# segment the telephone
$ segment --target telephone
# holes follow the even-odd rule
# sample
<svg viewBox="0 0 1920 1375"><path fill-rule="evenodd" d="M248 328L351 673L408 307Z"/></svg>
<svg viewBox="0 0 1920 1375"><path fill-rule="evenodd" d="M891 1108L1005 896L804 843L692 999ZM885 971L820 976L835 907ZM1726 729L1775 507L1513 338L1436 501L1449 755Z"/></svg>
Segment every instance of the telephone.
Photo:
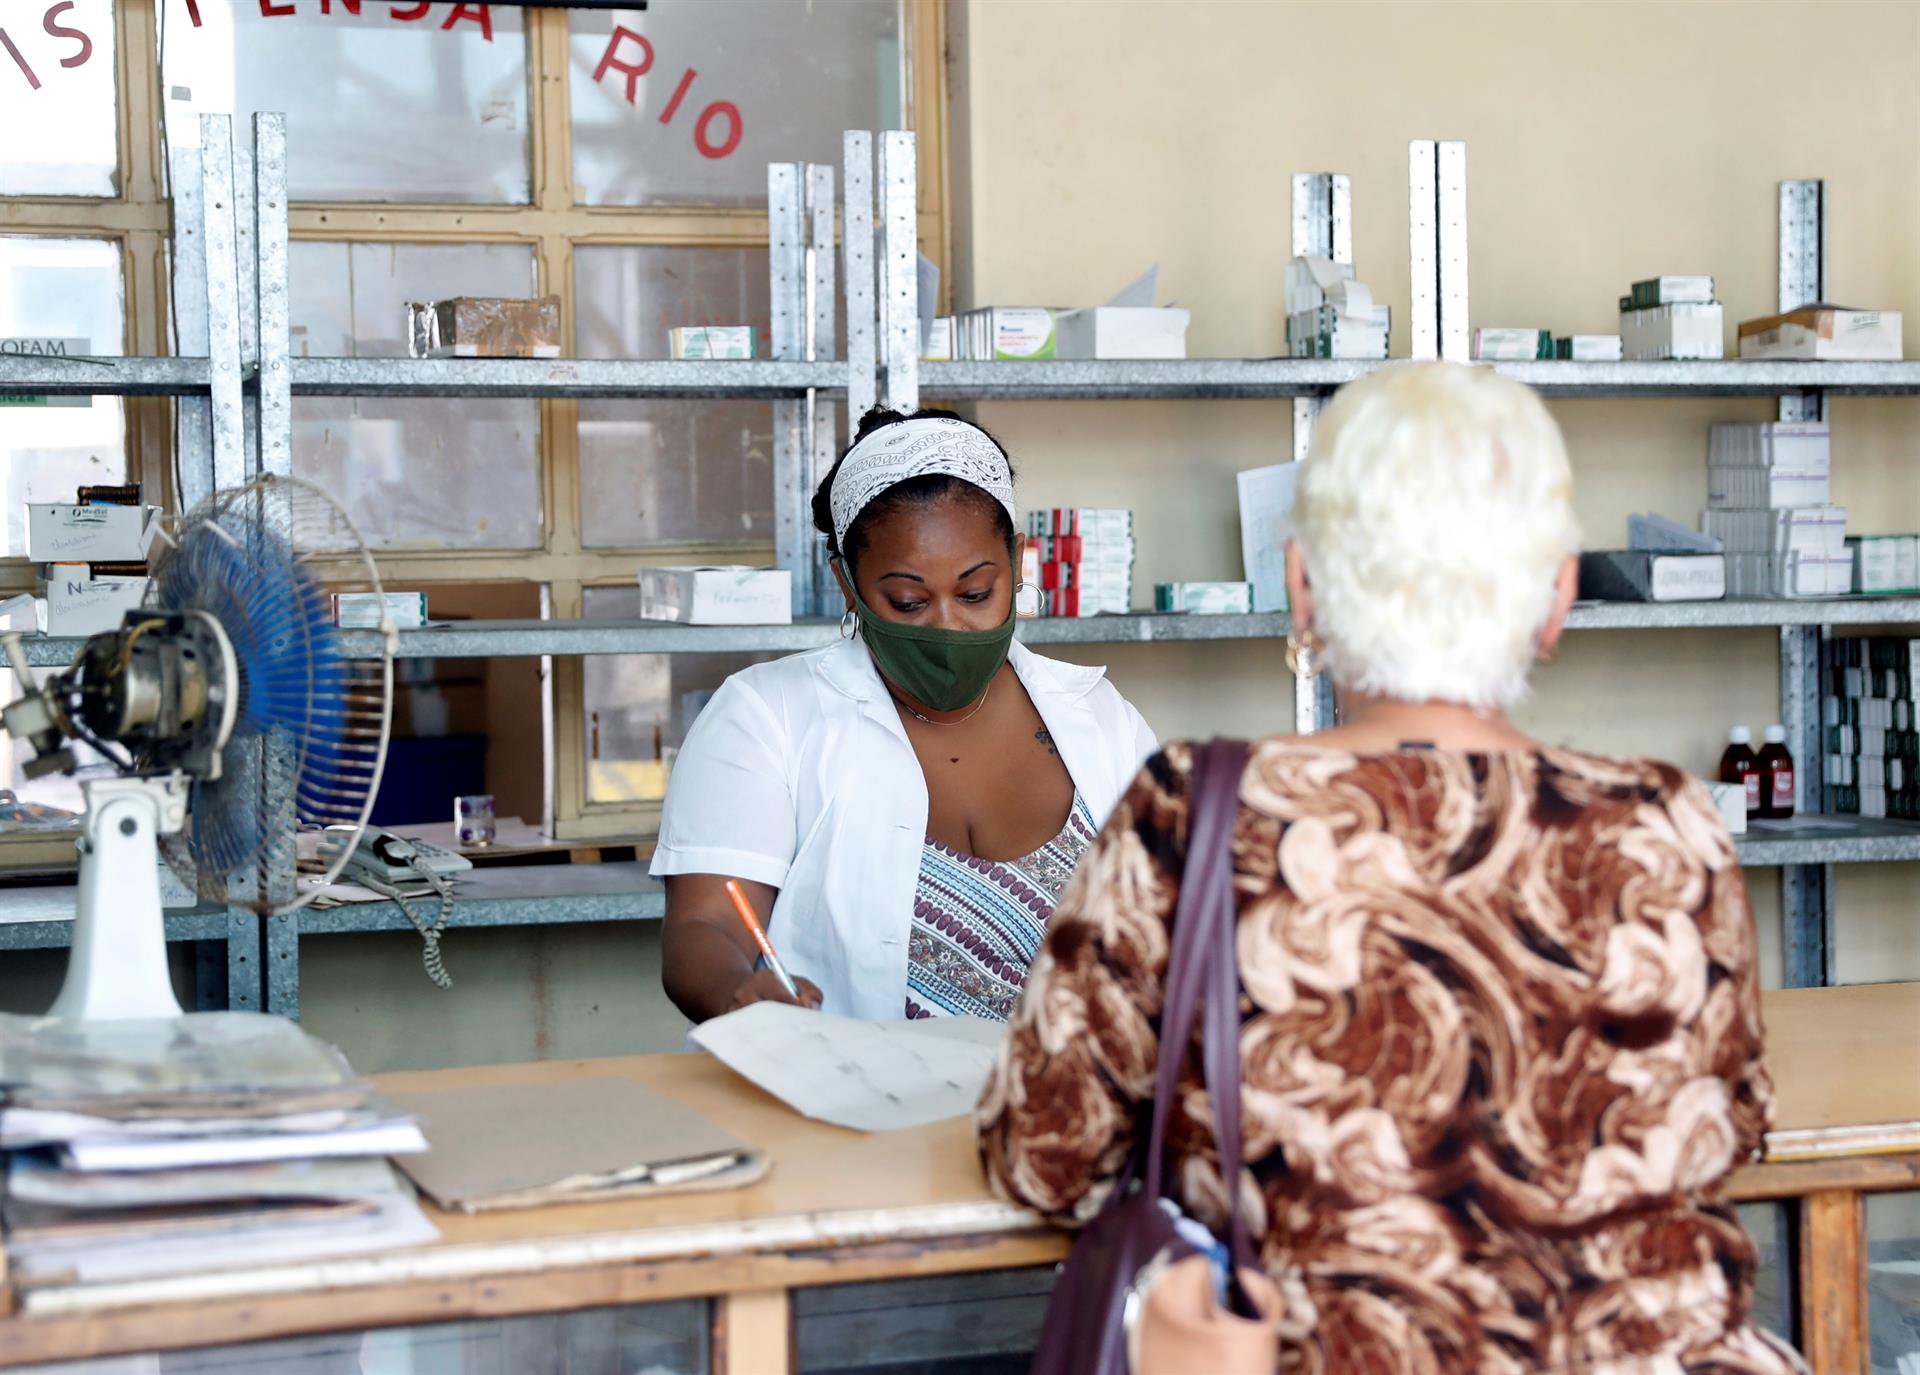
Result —
<svg viewBox="0 0 1920 1375"><path fill-rule="evenodd" d="M398 886L431 882L434 877L445 879L472 870L472 861L457 853L421 840L411 840L369 824L364 828L354 851L346 863L345 874L361 880L372 879L383 885Z"/></svg>
<svg viewBox="0 0 1920 1375"><path fill-rule="evenodd" d="M445 970L440 944L453 908L452 878L473 868L472 862L462 855L422 840L412 840L368 824L362 829L353 852L348 858L341 875L391 899L400 908L423 939L423 962L430 980L443 990L451 987L451 980ZM430 924L416 912L408 900L436 896L439 900L438 919ZM336 855L341 839L336 839L331 849L323 842L323 854Z"/></svg>

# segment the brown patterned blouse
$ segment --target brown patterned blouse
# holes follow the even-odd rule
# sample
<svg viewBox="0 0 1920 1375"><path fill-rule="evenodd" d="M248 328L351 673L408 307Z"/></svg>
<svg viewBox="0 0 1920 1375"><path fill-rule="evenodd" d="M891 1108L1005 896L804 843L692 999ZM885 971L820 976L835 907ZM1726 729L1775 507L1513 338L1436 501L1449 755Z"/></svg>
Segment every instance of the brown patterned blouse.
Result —
<svg viewBox="0 0 1920 1375"><path fill-rule="evenodd" d="M1424 751L1362 757L1273 740L1257 747L1243 780L1235 838L1246 1161L1238 1191L1288 1303L1284 1370L1307 1372L1588 1372L1592 1375L1794 1372L1802 1366L1784 1344L1748 1324L1756 1250L1719 1191L1725 1175L1757 1150L1773 1101L1762 1052L1751 912L1731 839L1704 789L1668 765L1556 751L1488 755ZM1088 854L1056 911L977 1114L984 1164L1001 1194L1071 1223L1094 1212L1132 1149L1143 1106L1151 1102L1164 971L1187 834L1190 752L1178 745L1151 761ZM1184 1205L1218 1228L1226 1199L1195 1055L1169 1139Z"/></svg>

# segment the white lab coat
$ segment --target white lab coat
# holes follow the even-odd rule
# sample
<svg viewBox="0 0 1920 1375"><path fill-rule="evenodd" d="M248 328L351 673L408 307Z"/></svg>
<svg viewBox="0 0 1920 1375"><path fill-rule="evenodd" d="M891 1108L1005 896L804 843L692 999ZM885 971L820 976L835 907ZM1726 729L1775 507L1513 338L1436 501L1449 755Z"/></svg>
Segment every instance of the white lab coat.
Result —
<svg viewBox="0 0 1920 1375"><path fill-rule="evenodd" d="M700 714L676 760L651 871L657 877L701 873L755 880L781 890L766 928L788 971L818 984L828 1011L869 1019L902 1018L907 984L909 926L930 807L925 779L895 707L864 645L856 640L754 666L731 676ZM1096 669L1045 659L1015 642L1009 660L1036 706L1076 787L1096 819L1104 821L1157 743L1142 717Z"/></svg>

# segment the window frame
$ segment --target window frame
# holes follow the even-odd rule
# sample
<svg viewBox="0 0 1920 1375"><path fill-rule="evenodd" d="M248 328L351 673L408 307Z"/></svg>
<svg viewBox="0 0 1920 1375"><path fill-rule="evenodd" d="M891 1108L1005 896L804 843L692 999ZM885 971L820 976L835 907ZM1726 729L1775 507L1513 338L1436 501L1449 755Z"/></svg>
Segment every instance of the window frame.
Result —
<svg viewBox="0 0 1920 1375"><path fill-rule="evenodd" d="M624 207L576 205L573 182L567 9L530 7L524 11L529 91L531 203L525 205L293 202L288 209L291 238L328 241L433 244L492 242L527 244L535 255L537 291L562 299L562 355L577 353L572 254L577 246L767 247L767 210L727 207ZM126 310L125 350L130 356L168 354L166 248L172 219L164 181L160 126L165 103L158 63L158 0L116 0L114 12L118 96L120 196L109 198L0 196L0 233L106 239L120 245ZM538 550L396 551L374 556L383 579L417 585L528 582L544 585L553 618L578 619L588 586L630 586L640 568L656 564L773 561L771 541L587 548L581 538L577 401L541 399L537 456L544 507L542 545ZM907 126L919 132L919 241L950 281L949 139L945 15L942 0L900 0L904 105ZM657 831L658 804L587 802L584 671L579 658L557 658L551 664L550 820L559 836L586 840L645 839ZM165 398L126 398L127 472L171 508L178 502L172 479L173 403ZM36 574L25 559L0 559L0 596L32 590Z"/></svg>

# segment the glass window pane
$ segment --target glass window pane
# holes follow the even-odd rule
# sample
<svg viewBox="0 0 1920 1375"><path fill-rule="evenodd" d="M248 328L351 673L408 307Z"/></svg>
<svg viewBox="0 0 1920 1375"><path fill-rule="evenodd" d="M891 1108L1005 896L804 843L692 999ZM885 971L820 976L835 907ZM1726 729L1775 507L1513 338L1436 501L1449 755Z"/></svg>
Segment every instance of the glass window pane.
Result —
<svg viewBox="0 0 1920 1375"><path fill-rule="evenodd" d="M578 405L582 538L588 548L770 540L772 527L772 408L762 401L671 401L637 402L586 400ZM578 356L585 358L666 358L668 329L684 325L754 325L760 352L766 353L770 314L766 251L762 249L625 247L581 247L574 253Z"/></svg>
<svg viewBox="0 0 1920 1375"><path fill-rule="evenodd" d="M118 356L123 353L124 315L120 250L110 241L0 235L0 352L63 351L80 355ZM87 398L0 398L0 471L4 476L6 557L25 557L25 502L73 502L78 485L123 483L127 473L123 408L119 397L98 396Z"/></svg>
<svg viewBox="0 0 1920 1375"><path fill-rule="evenodd" d="M1920 1192L1869 1195L1865 1202L1868 1254L1870 1369L1876 1375L1908 1375L1920 1366Z"/></svg>
<svg viewBox="0 0 1920 1375"><path fill-rule="evenodd" d="M61 1363L36 1367L45 1375L102 1375L137 1370L146 1375L337 1375L399 1371L414 1375L574 1375L584 1372L646 1372L650 1375L704 1375L711 1367L711 1318L707 1300L694 1299L641 1305L321 1334L239 1345L184 1350L122 1360Z"/></svg>
<svg viewBox="0 0 1920 1375"><path fill-rule="evenodd" d="M54 16L50 6L7 5L0 24L7 41L0 45L0 132L0 191L4 195L111 197L118 195L118 122L114 15L110 0L81 0ZM11 131L33 129L33 137L15 137Z"/></svg>
<svg viewBox="0 0 1920 1375"><path fill-rule="evenodd" d="M370 545L381 549L538 548L544 533L538 447L538 402L528 399L298 398L293 402L294 473L323 485L347 510ZM295 241L289 253L292 348L297 355L320 357L404 357L407 353L405 302L465 295L528 297L534 292L535 268L532 248L517 244L413 245Z"/></svg>
<svg viewBox="0 0 1920 1375"><path fill-rule="evenodd" d="M729 674L774 655L684 654L680 655L593 655L583 660L587 756L587 801L609 803L659 802L664 796L674 757L698 713ZM638 587L593 587L584 591L583 616L587 619L636 620L639 615Z"/></svg>
<svg viewBox="0 0 1920 1375"><path fill-rule="evenodd" d="M655 0L643 9L569 13L575 195L583 204L648 204L765 205L768 162L811 161L840 165L843 131L903 126L899 0L732 0L721 6L698 0Z"/></svg>
<svg viewBox="0 0 1920 1375"><path fill-rule="evenodd" d="M887 1375L910 1370L916 1375L1022 1375L1030 1369L1055 1277L1054 1266L824 1286L794 1291L795 1367L803 1375Z"/></svg>
<svg viewBox="0 0 1920 1375"><path fill-rule="evenodd" d="M1742 1224L1755 1241L1757 1252L1757 1270L1752 1316L1755 1324L1791 1341L1794 1329L1796 1296L1789 1205L1776 1202L1740 1204L1737 1211Z"/></svg>
<svg viewBox="0 0 1920 1375"><path fill-rule="evenodd" d="M530 200L527 44L519 7L496 4L390 4L275 0L274 5L199 4L197 25L183 0L166 0L164 81L171 88L187 87L191 98L167 103L173 138L197 143L197 118L201 112L230 112L244 119L261 110L287 113L289 193L294 200L525 204Z"/></svg>

